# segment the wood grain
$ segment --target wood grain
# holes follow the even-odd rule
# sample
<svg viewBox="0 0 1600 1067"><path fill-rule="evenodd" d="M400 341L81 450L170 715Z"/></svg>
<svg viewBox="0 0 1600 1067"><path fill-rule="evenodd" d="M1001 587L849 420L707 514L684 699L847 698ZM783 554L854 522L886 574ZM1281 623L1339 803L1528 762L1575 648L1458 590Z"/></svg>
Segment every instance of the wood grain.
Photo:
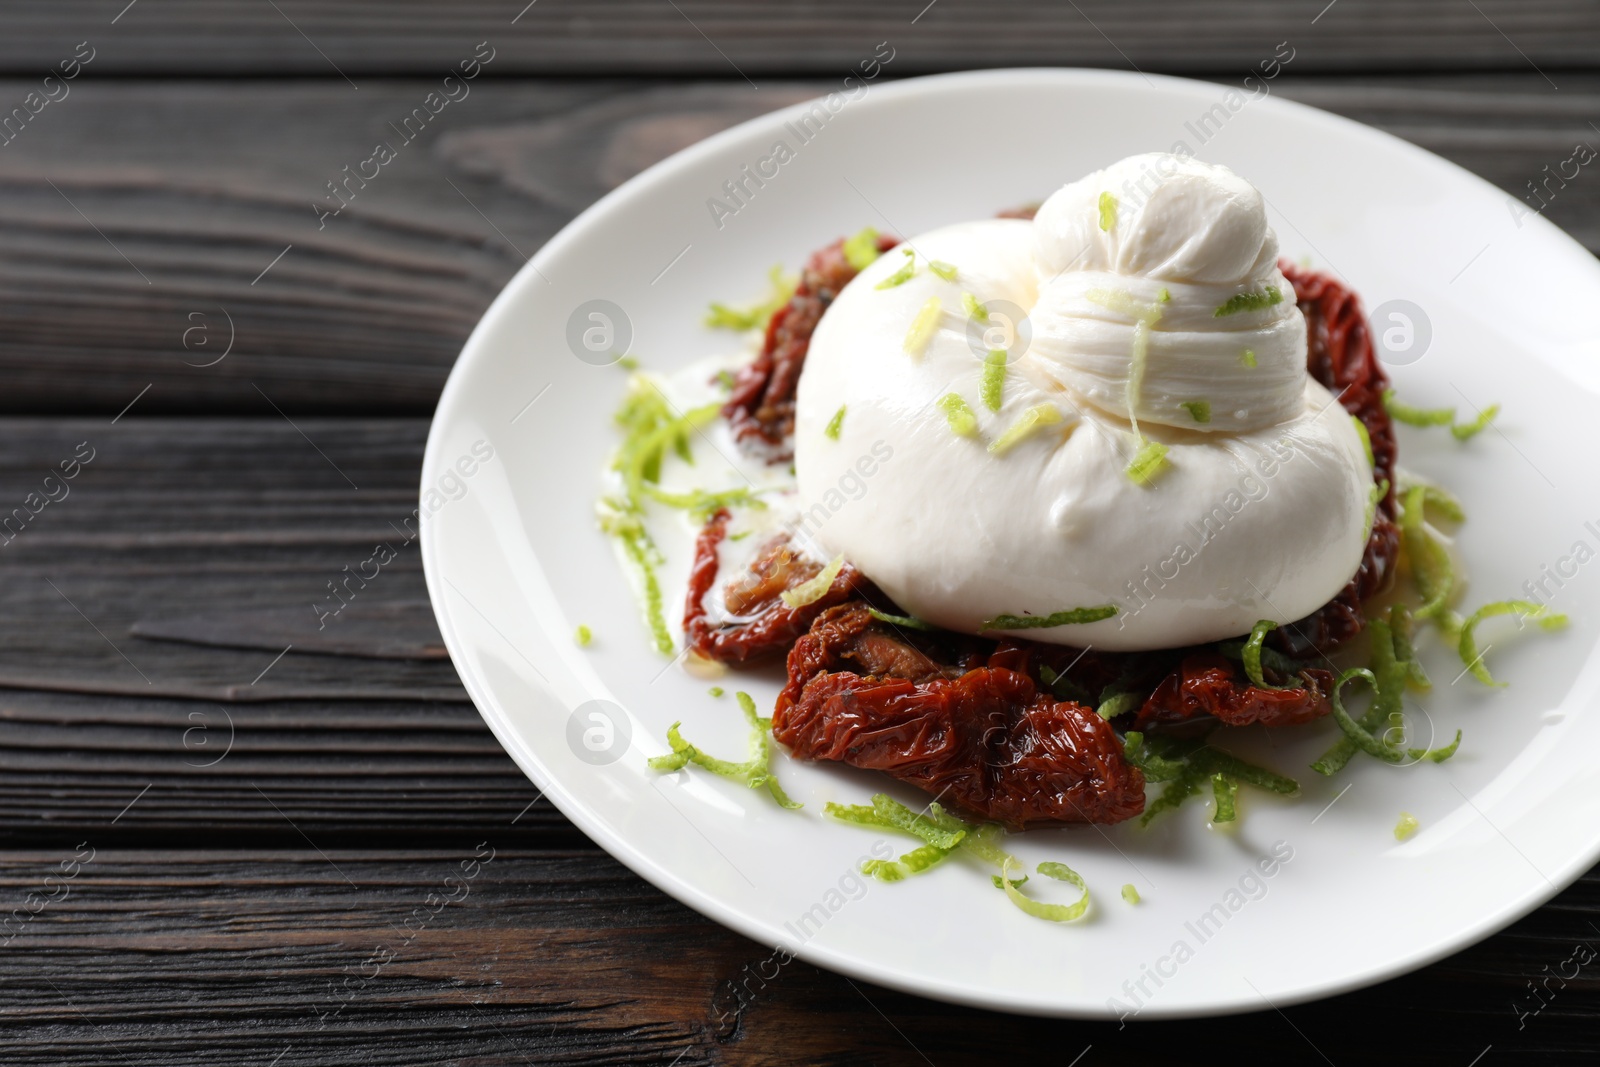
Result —
<svg viewBox="0 0 1600 1067"><path fill-rule="evenodd" d="M7 5L0 41L0 71L41 74L85 37L96 44L95 73L227 76L288 74L331 78L347 91L372 75L441 74L480 39L494 42L496 73L535 75L692 75L762 79L769 74L842 74L881 40L893 41L908 72L1020 65L1087 65L1213 73L1247 69L1286 37L1304 45L1308 70L1554 69L1600 58L1600 20L1593 5L1577 0L1292 0L1239 0L1201 5L1174 0L1083 0L1060 4L1024 0L879 2L723 0L515 0L433 3L426 0L277 0L273 5L242 0L32 0Z"/></svg>
<svg viewBox="0 0 1600 1067"><path fill-rule="evenodd" d="M8 1065L355 1065L490 1064L975 1065L1022 1059L1079 1066L1213 1062L1468 1064L1492 1044L1493 1064L1579 1063L1600 1018L1600 982L1586 975L1552 990L1543 1011L1520 1018L1512 1004L1527 1002L1526 981L1597 939L1583 918L1600 904L1600 883L1586 878L1539 915L1437 967L1356 994L1242 1018L1136 1025L1014 1018L933 1003L818 970L799 960L776 966L771 949L730 933L651 889L607 857L590 852L517 851L489 827L436 850L159 851L128 852L87 843L0 856L0 901L14 916L0 960L7 995L0 1009ZM1380 1030L1385 1019L1404 1021L1403 1034ZM1426 1036L1421 1060L1409 1035Z"/></svg>
<svg viewBox="0 0 1600 1067"><path fill-rule="evenodd" d="M325 183L362 159L433 86L428 80L370 81L357 93L339 81L185 82L85 80L0 151L0 338L0 412L118 412L143 390L138 412L272 416L274 404L287 413L428 413L468 331L514 270L576 212L655 160L730 124L823 90L827 82L765 84L758 93L739 81L674 86L618 81L478 80L470 96L447 109L336 217L321 230L313 202L326 195ZM1278 79L1278 92L1391 130L1462 164L1517 194L1582 140L1600 145L1591 117L1600 113L1600 76L1564 74L1558 91L1529 74ZM1592 248L1600 248L1600 184L1585 170L1545 211ZM0 80L0 100L26 92L29 82Z"/></svg>

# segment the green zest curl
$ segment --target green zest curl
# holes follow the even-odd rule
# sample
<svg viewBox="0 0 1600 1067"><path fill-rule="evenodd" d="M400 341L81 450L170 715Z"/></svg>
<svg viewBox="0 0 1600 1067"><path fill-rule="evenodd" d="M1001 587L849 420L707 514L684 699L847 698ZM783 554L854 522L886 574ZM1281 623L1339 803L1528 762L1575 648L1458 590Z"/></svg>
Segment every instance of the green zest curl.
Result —
<svg viewBox="0 0 1600 1067"><path fill-rule="evenodd" d="M975 437L978 431L978 425L976 415L961 397L953 392L941 397L937 402L938 407L944 412L950 430L956 435L962 437Z"/></svg>
<svg viewBox="0 0 1600 1067"><path fill-rule="evenodd" d="M1141 902L1141 897L1136 887L1132 883L1123 885L1121 891L1121 895L1124 900L1131 905L1136 905Z"/></svg>
<svg viewBox="0 0 1600 1067"><path fill-rule="evenodd" d="M1211 779L1214 801L1214 811L1211 821L1215 824L1233 822L1236 818L1237 782L1220 772L1212 775Z"/></svg>
<svg viewBox="0 0 1600 1067"><path fill-rule="evenodd" d="M906 258L904 264L896 271L877 284L875 288L881 290L896 287L911 279L916 274L915 252L911 249L906 247L903 251Z"/></svg>
<svg viewBox="0 0 1600 1067"><path fill-rule="evenodd" d="M843 555L837 555L816 576L790 589L785 590L779 595L784 604L791 608L803 607L819 600L828 593L843 567L844 559Z"/></svg>
<svg viewBox="0 0 1600 1067"><path fill-rule="evenodd" d="M1568 617L1563 614L1550 614L1545 606L1529 601L1509 600L1487 604L1479 608L1465 620L1461 627L1457 651L1472 676L1484 685L1501 686L1505 683L1496 683L1483 662L1484 653L1478 651L1475 634L1477 626L1486 619L1514 613L1521 620L1537 620L1541 629L1550 630L1560 629L1568 623Z"/></svg>
<svg viewBox="0 0 1600 1067"><path fill-rule="evenodd" d="M1168 450L1167 446L1152 440L1145 440L1125 471L1127 477L1137 485L1144 486L1151 484L1169 465L1167 458Z"/></svg>
<svg viewBox="0 0 1600 1067"><path fill-rule="evenodd" d="M1258 364L1257 357L1254 351L1246 348L1241 354L1240 359L1241 364L1248 368L1255 368Z"/></svg>
<svg viewBox="0 0 1600 1067"><path fill-rule="evenodd" d="M1242 312L1262 310L1276 305L1282 302L1282 294L1276 286L1267 286L1264 291L1238 293L1213 311L1214 317L1219 318Z"/></svg>
<svg viewBox="0 0 1600 1067"><path fill-rule="evenodd" d="M1408 425L1424 428L1438 426L1449 426L1453 436L1459 441L1467 441L1488 427L1498 415L1501 409L1497 402L1484 409L1471 422L1459 423L1455 421L1456 411L1454 407L1434 409L1417 408L1399 401L1393 389L1385 389L1382 395L1383 404L1393 419Z"/></svg>
<svg viewBox="0 0 1600 1067"><path fill-rule="evenodd" d="M1116 605L1108 604L1100 606L1071 609L1058 612L1045 616L1001 614L981 624L980 631L1001 631L1023 629L1050 628L1065 625L1086 624L1114 617L1118 612Z"/></svg>
<svg viewBox="0 0 1600 1067"><path fill-rule="evenodd" d="M962 306L969 319L981 322L987 322L989 318L987 307L983 303L979 302L971 292L963 292L961 298Z"/></svg>
<svg viewBox="0 0 1600 1067"><path fill-rule="evenodd" d="M1364 451L1369 467L1375 467L1375 458L1369 432L1364 422L1356 416L1351 416L1351 420L1359 438L1362 443Z"/></svg>
<svg viewBox="0 0 1600 1067"><path fill-rule="evenodd" d="M884 612L869 606L867 611L871 617L892 626L923 631L932 631L938 629L928 623L910 616L896 615Z"/></svg>
<svg viewBox="0 0 1600 1067"><path fill-rule="evenodd" d="M1256 623L1241 650L1241 661L1250 684L1258 689L1271 690L1283 690L1301 688L1297 686L1278 686L1269 684L1264 678L1262 664L1263 645L1266 635L1278 626L1270 620L1261 620Z"/></svg>
<svg viewBox="0 0 1600 1067"><path fill-rule="evenodd" d="M870 226L845 239L842 245L842 251L848 263L858 272L871 265L881 254L877 247L878 231Z"/></svg>
<svg viewBox="0 0 1600 1067"><path fill-rule="evenodd" d="M1124 738L1124 754L1130 764L1140 768L1149 783L1165 783L1163 790L1146 808L1140 825L1147 825L1161 813L1175 809L1206 785L1210 784L1216 805L1212 822L1227 822L1236 818L1235 786L1240 783L1285 796L1298 794L1300 785L1294 780L1254 765L1209 745L1205 739L1182 739L1166 735L1147 735L1131 730ZM1217 777L1225 779L1227 784L1218 787Z"/></svg>
<svg viewBox="0 0 1600 1067"><path fill-rule="evenodd" d="M1451 433L1459 441L1465 441L1475 436L1490 425L1500 412L1500 405L1496 403L1482 410L1476 418L1470 422L1451 425Z"/></svg>
<svg viewBox="0 0 1600 1067"><path fill-rule="evenodd" d="M1410 563L1412 574L1425 603L1415 613L1422 618L1438 617L1447 610L1449 601L1455 587L1454 569L1447 550L1429 534L1425 525L1426 486L1414 486L1406 492L1400 522L1402 546Z"/></svg>
<svg viewBox="0 0 1600 1067"><path fill-rule="evenodd" d="M907 332L902 348L908 355L921 356L937 332L942 311L942 305L939 297L930 297L919 310Z"/></svg>
<svg viewBox="0 0 1600 1067"><path fill-rule="evenodd" d="M592 643L593 637L593 633L590 627L584 624L581 624L576 627L574 634L574 642L579 647L587 647Z"/></svg>
<svg viewBox="0 0 1600 1067"><path fill-rule="evenodd" d="M988 447L988 451L994 456L1002 456L1024 440L1034 435L1044 428L1062 422L1062 416L1055 404L1045 403L1030 408L1026 411L994 441Z"/></svg>
<svg viewBox="0 0 1600 1067"><path fill-rule="evenodd" d="M992 411L998 411L1002 403L1004 383L1007 369L1007 352L1002 349L993 349L988 352L984 365L980 388L980 396L985 406Z"/></svg>
<svg viewBox="0 0 1600 1067"><path fill-rule="evenodd" d="M946 281L954 282L958 274L956 266L943 261L930 259L928 265L930 271Z"/></svg>
<svg viewBox="0 0 1600 1067"><path fill-rule="evenodd" d="M1099 197L1098 202L1099 228L1104 232L1108 232L1116 226L1118 212L1118 199L1109 192L1102 192Z"/></svg>
<svg viewBox="0 0 1600 1067"><path fill-rule="evenodd" d="M1209 402L1205 400L1194 400L1196 401L1183 402L1180 406L1188 412L1196 423L1205 424L1211 422L1211 408Z"/></svg>
<svg viewBox="0 0 1600 1067"><path fill-rule="evenodd" d="M765 788L782 807L793 810L803 806L787 797L771 768L771 748L769 740L771 719L758 716L753 699L743 691L734 694L750 728L750 758L742 763L724 760L708 755L682 738L679 728L681 723L675 722L668 730L668 740L672 753L649 759L649 767L659 771L676 771L693 764L720 776L743 783L750 788Z"/></svg>
<svg viewBox="0 0 1600 1067"><path fill-rule="evenodd" d="M1393 831L1393 835L1397 841L1405 841L1415 833L1419 826L1418 820L1409 813L1402 812L1400 817Z"/></svg>
<svg viewBox="0 0 1600 1067"><path fill-rule="evenodd" d="M831 440L835 441L839 439L847 409L847 405L841 405L824 428L824 436Z"/></svg>
<svg viewBox="0 0 1600 1067"><path fill-rule="evenodd" d="M735 308L715 302L711 303L704 324L709 327L745 331L759 328L764 329L774 313L790 301L796 289L798 279L784 275L781 265L776 265L769 270L771 292L767 299L744 309Z"/></svg>

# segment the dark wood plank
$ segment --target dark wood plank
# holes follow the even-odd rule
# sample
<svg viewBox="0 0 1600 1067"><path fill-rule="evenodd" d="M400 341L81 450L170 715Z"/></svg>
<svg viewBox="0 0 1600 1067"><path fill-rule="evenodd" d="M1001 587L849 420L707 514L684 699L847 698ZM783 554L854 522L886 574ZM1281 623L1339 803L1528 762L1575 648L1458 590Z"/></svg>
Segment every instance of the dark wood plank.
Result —
<svg viewBox="0 0 1600 1067"><path fill-rule="evenodd" d="M99 49L91 70L116 73L347 76L357 83L372 74L441 75L481 40L493 41L496 73L579 75L637 73L760 78L769 73L841 74L882 40L892 41L905 72L1007 65L1096 65L1215 73L1249 68L1285 37L1303 43L1307 70L1521 69L1593 63L1600 55L1600 20L1593 5L1577 0L1353 0L1235 0L1201 5L1174 0L1083 0L1069 4L1022 0L968 3L729 0L553 0L456 3L286 0L271 5L242 0L73 0L8 4L0 30L0 71L40 74L86 37Z"/></svg>
<svg viewBox="0 0 1600 1067"><path fill-rule="evenodd" d="M417 474L426 428L425 420L233 419L144 419L135 411L118 420L4 420L0 430L0 686L230 702L349 699L466 701L428 616L416 536ZM194 615L207 613L228 623L215 645L138 636L193 628ZM423 649L417 658L395 658L393 618L402 609ZM394 557L380 567L372 562L382 544Z"/></svg>
<svg viewBox="0 0 1600 1067"><path fill-rule="evenodd" d="M149 385L138 411L272 415L272 403L289 412L427 413L469 329L516 267L575 213L647 164L716 130L826 88L826 82L766 85L757 93L741 82L680 86L620 82L478 81L470 97L449 108L324 230L312 206L342 167L359 162L430 89L429 81L370 81L357 93L334 81L193 83L81 81L67 100L46 109L0 156L0 411L117 412ZM1369 79L1282 77L1277 91L1388 128L1486 175L1515 194L1584 139L1600 144L1589 117L1600 113L1600 76L1564 75L1557 93L1537 73ZM1600 247L1600 183L1578 179L1546 212L1592 247ZM26 92L30 82L0 81L0 100Z"/></svg>
<svg viewBox="0 0 1600 1067"><path fill-rule="evenodd" d="M0 898L13 915L0 965L7 994L0 1008L7 1063L21 1065L382 1065L547 1063L697 1065L881 1064L956 1067L1022 1059L1081 1065L1289 1062L1469 1064L1492 1044L1492 1064L1582 1063L1600 1017L1600 982L1588 974L1551 989L1546 1008L1520 1019L1513 1005L1531 1004L1525 983L1596 939L1587 921L1600 905L1600 882L1591 875L1534 918L1426 972L1321 1003L1234 1019L1129 1025L1010 1018L893 993L793 962L778 966L772 950L732 934L650 889L615 862L594 853L516 852L487 828L444 849L411 852L309 850L272 855L182 851L130 853L97 846L92 832L83 846L0 856Z"/></svg>

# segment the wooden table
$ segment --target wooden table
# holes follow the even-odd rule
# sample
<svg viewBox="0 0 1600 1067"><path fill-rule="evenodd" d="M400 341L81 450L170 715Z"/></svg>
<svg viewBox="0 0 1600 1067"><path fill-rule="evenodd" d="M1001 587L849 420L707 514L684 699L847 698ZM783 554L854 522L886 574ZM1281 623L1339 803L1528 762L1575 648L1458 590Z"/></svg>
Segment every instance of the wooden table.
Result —
<svg viewBox="0 0 1600 1067"><path fill-rule="evenodd" d="M793 0L462 0L13 0L0 15L0 209L0 517L0 717L0 896L12 916L0 937L0 1062L101 1065L987 1063L1030 1055L1066 1064L1221 1062L1572 1063L1594 1059L1600 1001L1594 964L1566 983L1549 977L1600 934L1600 881L1593 873L1509 931L1415 975L1318 1004L1230 1019L1127 1026L1008 1018L917 999L793 963L752 998L734 992L742 969L769 951L698 917L609 860L537 794L484 728L438 644L412 543L337 621L319 633L310 606L414 508L420 454L434 400L469 328L525 257L597 196L653 161L723 126L817 92L881 40L896 48L892 75L1003 65L1102 65L1237 81L1286 40L1296 55L1273 91L1392 131L1488 177L1516 199L1582 142L1600 145L1600 8L1580 0L1065 0L913 0L898 4ZM328 182L358 164L482 41L493 54L483 73L336 216L318 221ZM1600 244L1600 177L1584 169L1543 212L1593 248ZM1318 922L1330 940L1388 900L1373 884ZM444 881L477 859L465 898Z"/></svg>

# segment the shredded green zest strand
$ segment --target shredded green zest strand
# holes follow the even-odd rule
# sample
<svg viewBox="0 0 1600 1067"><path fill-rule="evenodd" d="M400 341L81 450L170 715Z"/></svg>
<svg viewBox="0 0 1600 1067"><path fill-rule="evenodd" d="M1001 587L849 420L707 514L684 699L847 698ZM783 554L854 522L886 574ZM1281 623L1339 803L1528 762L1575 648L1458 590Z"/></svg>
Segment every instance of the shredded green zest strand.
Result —
<svg viewBox="0 0 1600 1067"><path fill-rule="evenodd" d="M1294 676L1307 667L1307 663L1296 660L1274 649L1263 645L1260 650L1261 662L1263 666L1278 672ZM1216 645L1218 652L1230 659L1243 663L1243 651L1246 640L1223 641Z"/></svg>
<svg viewBox="0 0 1600 1067"><path fill-rule="evenodd" d="M1569 620L1565 614L1550 614L1546 606L1529 601L1507 600L1484 605L1472 613L1461 626L1457 650L1460 657L1473 677L1485 685L1502 687L1504 683L1496 683L1483 662L1484 652L1478 651L1475 634L1476 628L1484 619L1511 614L1517 615L1520 620L1536 620L1541 629L1552 630L1565 626Z"/></svg>
<svg viewBox="0 0 1600 1067"><path fill-rule="evenodd" d="M708 691L709 695L715 698L720 698L725 694L725 690L719 686L712 686Z"/></svg>
<svg viewBox="0 0 1600 1067"><path fill-rule="evenodd" d="M994 456L1002 456L1024 440L1034 435L1044 428L1062 422L1062 416L1055 404L1045 403L1030 408L1026 411L994 441L988 447L988 451Z"/></svg>
<svg viewBox="0 0 1600 1067"><path fill-rule="evenodd" d="M931 803L923 813L915 812L887 795L882 793L873 795L870 805L842 805L830 802L825 806L825 813L839 820L862 826L894 830L917 838L925 844L947 850L953 849L964 840L972 828L962 820L948 813L937 803Z"/></svg>
<svg viewBox="0 0 1600 1067"><path fill-rule="evenodd" d="M829 439L835 441L839 439L847 409L847 405L841 405L824 428L824 435Z"/></svg>
<svg viewBox="0 0 1600 1067"><path fill-rule="evenodd" d="M1419 821L1410 813L1402 812L1393 832L1396 841L1404 841L1413 835L1419 827Z"/></svg>
<svg viewBox="0 0 1600 1067"><path fill-rule="evenodd" d="M861 867L862 873L887 883L897 882L931 868L950 855L953 850L930 845L924 845L900 856L898 860L866 860Z"/></svg>
<svg viewBox="0 0 1600 1067"><path fill-rule="evenodd" d="M574 634L574 640L578 647L586 647L590 645L593 639L593 633L590 627L581 623L576 628Z"/></svg>
<svg viewBox="0 0 1600 1067"><path fill-rule="evenodd" d="M638 573L643 590L645 620L651 631L653 642L658 652L670 656L674 650L674 643L665 619L663 596L656 568L663 561L659 552L638 517L618 510L609 510L601 516L601 526L604 531L617 538L627 558ZM620 507L615 501L607 503Z"/></svg>
<svg viewBox="0 0 1600 1067"><path fill-rule="evenodd" d="M881 290L896 287L911 279L916 273L915 255L912 249L906 247L903 251L906 257L904 264L896 271L877 284L875 288Z"/></svg>
<svg viewBox="0 0 1600 1067"><path fill-rule="evenodd" d="M742 331L765 327L774 313L790 301L796 290L798 279L785 276L781 265L776 265L769 270L771 291L767 299L743 309L735 308L719 303L712 302L703 324L712 328L723 328Z"/></svg>
<svg viewBox="0 0 1600 1067"><path fill-rule="evenodd" d="M961 298L962 306L969 319L981 322L987 322L989 318L987 307L983 303L979 302L971 292L963 292Z"/></svg>
<svg viewBox="0 0 1600 1067"><path fill-rule="evenodd" d="M1258 364L1257 357L1254 351L1246 348L1241 354L1240 359L1241 364L1248 368L1255 368Z"/></svg>
<svg viewBox="0 0 1600 1067"><path fill-rule="evenodd" d="M1406 494L1413 488L1421 487L1423 491L1423 502L1427 511L1436 512L1451 522L1458 523L1464 522L1466 517L1462 504L1455 496L1439 485L1418 480L1413 475L1399 478Z"/></svg>
<svg viewBox="0 0 1600 1067"><path fill-rule="evenodd" d="M877 259L881 254L877 247L878 231L869 225L843 241L842 250L847 262L858 272L863 270Z"/></svg>
<svg viewBox="0 0 1600 1067"><path fill-rule="evenodd" d="M1145 440L1125 471L1127 477L1137 485L1146 486L1152 483L1169 465L1167 458L1168 450L1167 446L1153 440Z"/></svg>
<svg viewBox="0 0 1600 1067"><path fill-rule="evenodd" d="M1490 425L1500 412L1500 406L1497 402L1482 410L1476 418L1470 422L1451 425L1451 433L1459 441L1465 441L1475 436Z"/></svg>
<svg viewBox="0 0 1600 1067"><path fill-rule="evenodd" d="M1410 622L1404 619L1404 608L1397 605L1399 613L1392 611L1389 622L1380 618L1369 620L1368 627L1370 668L1376 683L1374 700L1359 722L1362 729L1370 733L1387 724L1388 729L1403 732L1403 689L1408 673L1407 665L1398 652L1403 641L1407 657L1411 656L1409 636L1396 638L1392 622L1403 620L1408 627ZM1355 742L1346 737L1342 737L1311 766L1313 770L1325 776L1331 776L1344 768L1359 750Z"/></svg>
<svg viewBox="0 0 1600 1067"><path fill-rule="evenodd" d="M1364 451L1369 467L1375 467L1375 458L1369 432L1364 422L1359 418L1352 415L1351 419L1358 436L1362 443Z"/></svg>
<svg viewBox="0 0 1600 1067"><path fill-rule="evenodd" d="M944 413L951 432L960 437L973 437L977 435L978 425L976 415L961 397L953 392L941 397L936 403Z"/></svg>
<svg viewBox="0 0 1600 1067"><path fill-rule="evenodd" d="M929 259L928 264L929 269L936 275L944 280L954 282L958 274L957 268L953 265L944 261Z"/></svg>
<svg viewBox="0 0 1600 1067"><path fill-rule="evenodd" d="M1267 286L1262 292L1247 292L1236 294L1214 311L1214 317L1223 317L1241 312L1261 310L1282 303L1282 292L1275 286Z"/></svg>
<svg viewBox="0 0 1600 1067"><path fill-rule="evenodd" d="M1446 609L1455 585L1454 569L1446 549L1428 533L1425 524L1426 487L1414 485L1405 495L1401 519L1401 534L1402 546L1410 563L1412 574L1425 603L1415 613L1422 618L1436 617Z"/></svg>
<svg viewBox="0 0 1600 1067"><path fill-rule="evenodd" d="M1141 897L1136 887L1131 884L1124 884L1121 890L1121 895L1124 900L1131 905L1138 905L1141 901Z"/></svg>
<svg viewBox="0 0 1600 1067"><path fill-rule="evenodd" d="M791 608L797 608L813 603L826 595L843 567L844 558L841 554L831 560L816 576L780 594L784 604Z"/></svg>
<svg viewBox="0 0 1600 1067"><path fill-rule="evenodd" d="M903 343L903 349L908 355L921 356L937 332L942 312L942 305L939 297L930 297L921 307L909 327Z"/></svg>
<svg viewBox="0 0 1600 1067"><path fill-rule="evenodd" d="M1034 900L1021 893L1017 888L1018 883L1010 878L1010 870L1017 862L1010 857L1002 862L1000 876L1007 896L1015 906L1031 916L1055 922L1065 922L1080 918L1086 911L1089 904L1089 892L1083 879L1076 872L1062 864L1048 861L1039 864L1036 869L1039 874L1071 884L1082 891L1078 900L1069 905L1053 904Z"/></svg>
<svg viewBox="0 0 1600 1067"><path fill-rule="evenodd" d="M868 611L870 616L877 620L893 626L924 631L932 631L936 629L933 625L910 616L897 615L883 612L869 606Z"/></svg>
<svg viewBox="0 0 1600 1067"><path fill-rule="evenodd" d="M1416 427L1449 426L1455 421L1455 408L1425 409L1412 406L1399 401L1396 397L1395 389L1383 390L1382 401L1388 413L1397 421Z"/></svg>
<svg viewBox="0 0 1600 1067"><path fill-rule="evenodd" d="M1056 699L1073 702L1086 706L1094 706L1096 702L1088 690L1065 674L1058 674L1046 664L1040 664L1040 679Z"/></svg>
<svg viewBox="0 0 1600 1067"><path fill-rule="evenodd" d="M1263 643L1267 634L1278 625L1270 620L1260 620L1254 626L1249 637L1243 644L1240 657L1248 679L1254 687L1267 690L1284 690L1301 688L1293 685L1285 686L1271 685L1265 681L1262 668Z"/></svg>
<svg viewBox="0 0 1600 1067"><path fill-rule="evenodd" d="M786 796L770 766L771 750L769 738L771 719L758 716L753 698L741 691L734 694L751 729L750 742L750 758L742 763L712 757L683 739L679 730L681 723L675 722L668 730L668 742L672 750L670 754L652 758L648 762L651 768L662 771L677 771L691 763L720 776L743 783L750 788L765 788L782 807L793 810L803 806Z"/></svg>
<svg viewBox="0 0 1600 1067"><path fill-rule="evenodd" d="M1211 780L1214 802L1214 811L1211 821L1215 823L1225 823L1235 821L1236 814L1237 783L1226 775L1219 772L1212 775Z"/></svg>
<svg viewBox="0 0 1600 1067"><path fill-rule="evenodd" d="M1171 296L1170 292L1166 287L1162 287L1158 292L1157 299L1158 303L1164 304L1171 302Z"/></svg>
<svg viewBox="0 0 1600 1067"><path fill-rule="evenodd" d="M1196 423L1205 424L1211 422L1211 410L1209 402L1205 400L1198 400L1194 401L1183 402L1180 406L1188 412Z"/></svg>
<svg viewBox="0 0 1600 1067"><path fill-rule="evenodd" d="M1131 730L1124 738L1124 753L1129 763L1140 768L1149 783L1165 783L1164 789L1146 808L1140 825L1146 825L1163 812L1175 809L1209 783L1216 795L1215 777L1220 775L1233 784L1241 783L1280 795L1291 796L1299 792L1299 785L1295 780L1249 763L1211 746L1203 739L1181 739L1166 735L1147 736ZM1221 804L1216 815L1228 815L1229 805ZM1216 817L1212 821L1227 821Z"/></svg>
<svg viewBox="0 0 1600 1067"><path fill-rule="evenodd" d="M1369 488L1364 513L1364 529L1363 542L1370 538L1375 521L1379 502L1387 495L1389 488L1389 483L1387 479L1381 479Z"/></svg>
<svg viewBox="0 0 1600 1067"><path fill-rule="evenodd" d="M1358 749L1384 762L1400 764L1407 758L1417 761L1442 762L1454 755L1459 746L1461 735L1459 729L1451 744L1436 749L1402 748L1385 740L1390 730L1382 737L1374 735L1364 721L1373 717L1370 710L1361 723L1350 717L1343 704L1342 688L1349 681L1360 678L1368 683L1379 697L1383 695L1373 671L1363 668L1353 668L1343 672L1330 693L1334 719L1349 741ZM1373 708L1378 707L1378 700L1375 696Z"/></svg>
<svg viewBox="0 0 1600 1067"><path fill-rule="evenodd" d="M995 888L1000 889L1004 888L1005 882L999 874L990 875L991 881ZM1019 887L1027 883L1030 877L1025 875L1020 878L1013 881L1012 885Z"/></svg>
<svg viewBox="0 0 1600 1067"><path fill-rule="evenodd" d="M1118 211L1118 200L1111 192L1102 192L1098 199L1099 228L1104 232L1108 232L1116 226Z"/></svg>
<svg viewBox="0 0 1600 1067"><path fill-rule="evenodd" d="M980 388L980 396L985 406L992 411L998 411L1001 407L1004 384L1007 368L1007 352L1002 349L992 349L987 354L983 371Z"/></svg>
<svg viewBox="0 0 1600 1067"><path fill-rule="evenodd" d="M1023 629L1048 628L1065 625L1086 624L1114 617L1119 611L1115 605L1108 604L1100 606L1071 609L1058 612L1045 616L1001 614L981 624L980 631L999 631Z"/></svg>
<svg viewBox="0 0 1600 1067"><path fill-rule="evenodd" d="M1097 715L1103 719L1110 720L1139 708L1143 702L1143 695L1135 690L1109 694L1102 693L1102 699L1096 708Z"/></svg>

